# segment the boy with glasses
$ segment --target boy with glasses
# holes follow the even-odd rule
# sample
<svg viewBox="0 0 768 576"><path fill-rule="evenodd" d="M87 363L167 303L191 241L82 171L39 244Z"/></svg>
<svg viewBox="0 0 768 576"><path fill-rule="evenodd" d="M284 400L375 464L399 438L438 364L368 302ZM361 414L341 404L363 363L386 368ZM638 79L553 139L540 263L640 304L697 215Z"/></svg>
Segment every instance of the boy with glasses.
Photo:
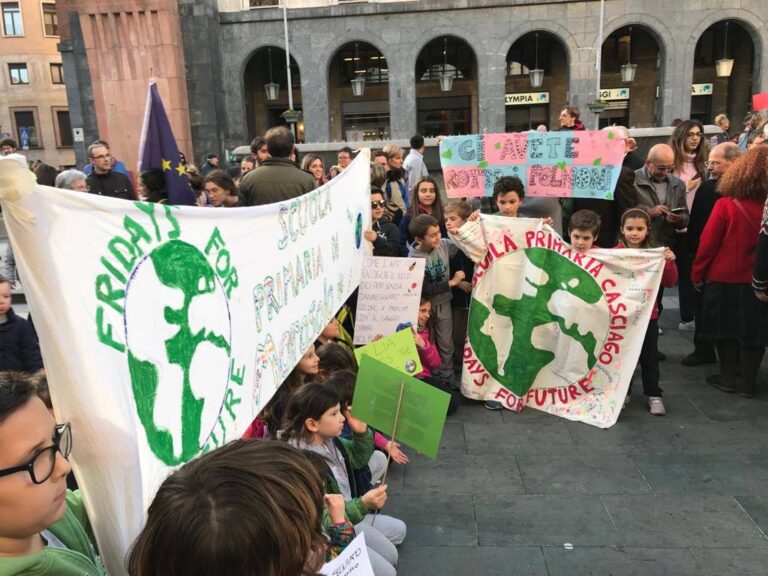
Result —
<svg viewBox="0 0 768 576"><path fill-rule="evenodd" d="M37 395L35 385L22 374L8 372L0 374L0 575L33 574L54 574L58 576L103 576L105 572L91 539L88 519L83 502L78 492L69 492L66 488L66 478L71 469L68 459L72 445L72 438L69 424L57 424L49 411Z"/></svg>

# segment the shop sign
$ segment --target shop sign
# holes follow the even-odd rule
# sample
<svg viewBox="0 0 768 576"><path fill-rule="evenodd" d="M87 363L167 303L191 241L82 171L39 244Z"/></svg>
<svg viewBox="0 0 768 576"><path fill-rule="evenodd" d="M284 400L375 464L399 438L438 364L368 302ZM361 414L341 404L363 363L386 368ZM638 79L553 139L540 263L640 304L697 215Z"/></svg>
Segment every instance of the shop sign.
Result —
<svg viewBox="0 0 768 576"><path fill-rule="evenodd" d="M692 96L707 95L713 95L713 83L700 83L698 84L692 84L692 88L691 93Z"/></svg>
<svg viewBox="0 0 768 576"><path fill-rule="evenodd" d="M545 104L549 104L549 92L541 92L537 93L523 93L505 94L505 105L508 106L524 105Z"/></svg>
<svg viewBox="0 0 768 576"><path fill-rule="evenodd" d="M600 89L600 99L605 101L628 100L630 96L630 88L617 88L615 89Z"/></svg>

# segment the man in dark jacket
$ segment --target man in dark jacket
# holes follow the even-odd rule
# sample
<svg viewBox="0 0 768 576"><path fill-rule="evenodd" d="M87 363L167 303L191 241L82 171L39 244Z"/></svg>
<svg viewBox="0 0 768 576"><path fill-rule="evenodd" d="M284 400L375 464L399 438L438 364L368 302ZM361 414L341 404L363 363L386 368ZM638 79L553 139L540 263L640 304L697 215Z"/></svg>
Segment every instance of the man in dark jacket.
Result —
<svg viewBox="0 0 768 576"><path fill-rule="evenodd" d="M88 147L89 160L93 170L86 180L91 193L134 201L136 197L131 180L125 175L113 170L112 163L112 156L109 149L103 143L97 142Z"/></svg>
<svg viewBox="0 0 768 576"><path fill-rule="evenodd" d="M726 142L716 146L709 152L708 163L710 179L702 183L696 193L691 208L687 236L687 247L692 262L695 258L701 235L716 203L720 197L717 191L718 181L726 171L743 152L735 143ZM694 352L683 358L682 364L686 366L695 366L717 362L714 343L710 341L703 341L698 337L699 321L703 308L703 296L701 292L695 291L695 313Z"/></svg>
<svg viewBox="0 0 768 576"><path fill-rule="evenodd" d="M42 360L38 340L30 323L26 320L16 315L11 307L11 282L0 276L0 371L20 371L32 373L43 368Z"/></svg>
<svg viewBox="0 0 768 576"><path fill-rule="evenodd" d="M315 180L313 176L297 167L295 163L290 158L294 148L294 137L290 130L282 125L271 129L265 135L268 151L271 157L267 159L257 168L249 172L243 178L240 185L240 198L238 206L250 206L263 205L293 199L313 190L315 186Z"/></svg>

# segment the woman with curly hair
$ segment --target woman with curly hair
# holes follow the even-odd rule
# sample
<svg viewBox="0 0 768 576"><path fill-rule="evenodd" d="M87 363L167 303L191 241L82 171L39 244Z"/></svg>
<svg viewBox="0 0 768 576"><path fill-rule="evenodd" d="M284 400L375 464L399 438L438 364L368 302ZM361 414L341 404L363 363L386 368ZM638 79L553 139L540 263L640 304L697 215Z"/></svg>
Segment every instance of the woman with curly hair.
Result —
<svg viewBox="0 0 768 576"><path fill-rule="evenodd" d="M675 129L668 143L674 152L674 169L672 173L683 181L686 187L686 201L689 213L701 182L708 178L706 163L709 152L709 143L705 138L702 124L695 120L687 120L680 123ZM688 251L687 231L678 231L673 248L676 256L679 275L680 314L681 320L679 328L686 331L693 331L695 327L694 321L695 305L694 289L690 279L691 266L694 255Z"/></svg>
<svg viewBox="0 0 768 576"><path fill-rule="evenodd" d="M720 363L721 373L706 378L707 382L723 392L739 392L742 397L753 397L757 391L756 379L768 337L768 305L757 298L751 284L762 214L768 191L768 147L758 147L739 158L721 178L718 191L723 197L718 200L703 231L691 274L691 278L697 290L703 290L703 310L699 331L702 338L715 341Z"/></svg>

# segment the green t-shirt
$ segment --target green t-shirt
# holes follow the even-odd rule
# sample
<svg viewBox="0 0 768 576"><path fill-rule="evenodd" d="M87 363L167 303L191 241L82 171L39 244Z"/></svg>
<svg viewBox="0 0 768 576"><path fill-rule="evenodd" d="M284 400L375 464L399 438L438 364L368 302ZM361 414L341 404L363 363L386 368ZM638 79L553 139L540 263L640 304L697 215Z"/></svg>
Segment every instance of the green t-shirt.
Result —
<svg viewBox="0 0 768 576"><path fill-rule="evenodd" d="M12 558L0 558L0 576L41 576L45 575L68 576L106 576L106 572L89 535L90 527L85 507L79 492L67 491L67 510L63 519L48 529L67 549L47 546L40 552L27 556Z"/></svg>

